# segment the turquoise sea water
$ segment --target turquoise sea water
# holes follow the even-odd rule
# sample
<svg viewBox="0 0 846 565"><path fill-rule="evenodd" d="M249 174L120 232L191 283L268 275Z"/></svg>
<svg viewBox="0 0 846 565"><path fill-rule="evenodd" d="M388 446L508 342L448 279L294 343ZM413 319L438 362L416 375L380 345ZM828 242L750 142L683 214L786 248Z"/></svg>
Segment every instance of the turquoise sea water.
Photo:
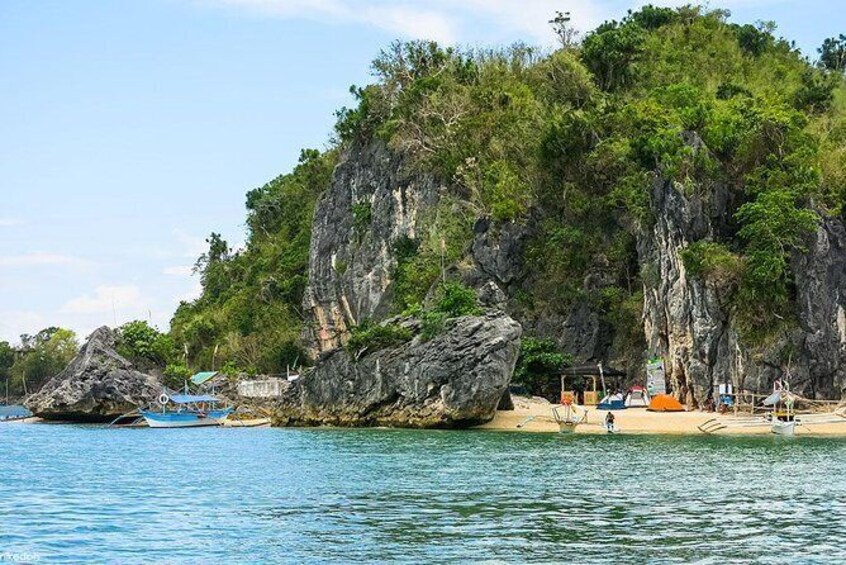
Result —
<svg viewBox="0 0 846 565"><path fill-rule="evenodd" d="M201 429L185 430L110 430L93 426L0 424L0 561L148 563L377 562L707 562L846 562L843 528L846 523L846 441L818 439L536 435L511 433L365 430Z"/></svg>

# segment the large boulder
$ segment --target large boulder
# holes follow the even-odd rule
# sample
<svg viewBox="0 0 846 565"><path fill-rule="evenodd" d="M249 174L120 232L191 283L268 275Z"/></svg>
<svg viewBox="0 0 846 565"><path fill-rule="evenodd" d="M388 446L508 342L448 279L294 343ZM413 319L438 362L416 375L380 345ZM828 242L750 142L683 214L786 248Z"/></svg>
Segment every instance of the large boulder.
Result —
<svg viewBox="0 0 846 565"><path fill-rule="evenodd" d="M428 341L418 336L404 345L360 355L343 349L327 353L314 370L291 385L275 407L275 422L279 425L383 426L429 428L465 427L490 421L508 388L517 358L522 330L520 325L502 312L493 311L481 316L467 316L450 321L442 334Z"/></svg>
<svg viewBox="0 0 846 565"><path fill-rule="evenodd" d="M162 391L162 385L155 377L135 370L130 362L115 352L115 333L107 327L101 327L92 334L79 353L63 371L49 381L24 403L36 415L45 419L73 421L108 421L154 399Z"/></svg>

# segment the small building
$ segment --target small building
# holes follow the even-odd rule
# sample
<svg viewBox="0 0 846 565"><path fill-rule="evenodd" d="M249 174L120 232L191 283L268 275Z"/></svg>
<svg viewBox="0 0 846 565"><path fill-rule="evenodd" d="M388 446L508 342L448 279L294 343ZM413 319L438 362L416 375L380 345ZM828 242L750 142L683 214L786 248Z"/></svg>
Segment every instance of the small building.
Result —
<svg viewBox="0 0 846 565"><path fill-rule="evenodd" d="M583 365L568 367L561 372L561 388L562 402L566 395L580 405L598 405L602 396L609 391L622 390L628 373L622 370L606 367L600 363L593 365Z"/></svg>
<svg viewBox="0 0 846 565"><path fill-rule="evenodd" d="M246 398L267 399L280 397L288 387L290 380L279 378L272 377L264 379L248 379L239 381L237 385L237 391L239 396Z"/></svg>

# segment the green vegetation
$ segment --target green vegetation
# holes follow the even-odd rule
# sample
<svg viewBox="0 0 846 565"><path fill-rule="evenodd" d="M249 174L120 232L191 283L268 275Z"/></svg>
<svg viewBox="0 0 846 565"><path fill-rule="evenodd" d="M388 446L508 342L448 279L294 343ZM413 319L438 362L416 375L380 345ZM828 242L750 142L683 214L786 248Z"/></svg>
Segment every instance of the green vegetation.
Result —
<svg viewBox="0 0 846 565"><path fill-rule="evenodd" d="M521 343L521 348L513 379L516 384L524 386L534 394L542 395L552 401L558 402L557 396L560 390L560 377L562 369L572 361L571 357L561 352L553 340L524 337Z"/></svg>
<svg viewBox="0 0 846 565"><path fill-rule="evenodd" d="M464 270L476 220L487 219L491 238L514 222L531 227L522 276L509 290L516 314L534 318L565 314L576 304L587 305L614 334L614 348L639 360L643 347L642 313L643 289L659 283L659 268L638 258L637 241L656 221L651 194L657 185L709 207L717 199L728 208L707 239L689 242L682 256L687 273L715 285L748 344L766 341L778 329L795 323L795 278L790 256L804 250L822 215L843 216L846 183L846 35L825 40L816 63L807 60L766 21L751 26L729 22L728 12L691 6L676 9L648 6L595 28L579 42L568 13L554 13L550 23L562 47L549 53L520 43L503 49L454 49L423 41L395 42L373 61L374 84L351 88L358 104L339 110L333 145L325 151L304 150L295 169L246 194L248 237L244 249L235 251L215 232L195 267L202 283L202 296L177 308L169 335L139 321L121 327L118 350L142 368L160 368L172 383L179 383L194 370L225 366L228 373L283 373L288 366L307 361L300 340L308 314L301 311L306 284L312 219L318 197L327 189L339 155L354 145L379 140L403 156L411 170L435 177L442 186L437 204L423 211L413 238L400 237L391 243L396 264L391 275L392 314L411 313L421 319L421 338L431 339L443 331L449 319L478 312L474 291L446 279ZM78 348L72 332L53 327L23 339L20 348L0 342L0 374L15 395L32 390L63 367ZM526 338L515 378L536 391L568 360L552 341ZM350 333L351 351L396 345L412 338L407 329L364 321ZM357 243L362 243L375 217L370 201L353 202L350 213ZM343 275L350 266L339 259L335 271Z"/></svg>
<svg viewBox="0 0 846 565"><path fill-rule="evenodd" d="M244 373L284 373L287 366L303 363L306 359L299 342L303 319L301 304L306 285L311 223L317 198L327 186L337 158L337 151L321 153L315 150L304 150L294 171L248 193L246 205L248 212L248 238L245 250L235 252L215 233L208 239L209 251L197 261L196 269L203 283L203 295L194 302L181 304L172 321L171 337L179 351L187 346L187 365L194 369L211 368L213 357L217 368L226 364ZM173 367L170 372L178 374L181 368Z"/></svg>
<svg viewBox="0 0 846 565"><path fill-rule="evenodd" d="M0 395L5 396L7 386L11 397L24 396L38 390L45 382L63 370L76 354L78 350L77 336L70 330L54 327L43 330L34 335L22 335L20 347L12 347L8 342L0 342L0 376L3 380L4 390L0 391Z"/></svg>
<svg viewBox="0 0 846 565"><path fill-rule="evenodd" d="M431 307L424 309L419 303L407 309L403 314L417 317L421 323L420 335L423 340L430 340L443 332L449 319L478 314L482 311L478 304L475 291L459 283L449 281L439 284L436 290ZM351 334L346 348L354 355L364 350L377 350L402 344L411 340L413 335L409 329L393 324L375 324L367 319L351 330Z"/></svg>
<svg viewBox="0 0 846 565"><path fill-rule="evenodd" d="M656 178L666 179L686 194L707 197L716 183L726 183L734 194L734 234L716 244L730 247L731 258L707 253L706 262L721 261L733 279L733 308L748 328L765 328L792 308L790 254L803 249L803 240L816 228L816 211L839 214L846 186L843 60L843 38L826 41L818 68L808 63L790 43L774 36L775 24L741 25L727 22L728 12L691 7L672 9L647 6L619 21L606 22L575 45L566 15L560 14L551 22L565 47L548 55L521 44L502 50L447 50L427 42L395 43L374 61L375 84L356 90L359 107L339 113L338 135L344 142L376 136L414 157L416 166L450 180L461 204L440 209L437 223L466 226L464 214L488 216L497 223L538 219L540 231L527 256L536 280L528 294L530 308L564 309L580 299L603 305L608 319L638 321L638 315L622 315L641 286L632 236L652 221L648 189ZM440 248L418 244L401 257L396 279L401 308L420 301L437 277ZM600 268L612 273L610 287L585 288L584 278ZM449 239L462 248L469 239L458 230ZM467 249L450 250L448 261L458 260Z"/></svg>
<svg viewBox="0 0 846 565"><path fill-rule="evenodd" d="M774 24L741 25L729 22L725 11L689 6L675 9L647 6L618 21L606 22L577 42L568 15L559 13L550 21L562 47L550 53L520 44L502 49L452 49L421 41L394 43L373 61L374 84L352 88L357 106L339 110L334 147L323 153L305 150L296 169L247 195L249 237L244 250L233 253L217 234L209 237L209 250L197 263L204 293L196 302L182 304L173 319L172 341L180 351L187 345L190 367L208 367L216 347L219 361L250 372L279 372L303 356L298 344L305 317L300 307L306 282L310 223L317 197L327 186L338 155L351 145L379 139L408 158L411 168L438 177L447 187L438 205L426 211L415 239L400 238L392 243L397 263L392 278L393 312L414 311L422 318L424 338L435 336L456 312L447 302L461 294L442 286L430 309L421 308L446 268L459 265L467 255L475 219L488 217L493 233L510 222L531 224L535 231L525 256L526 283L514 293L515 303L529 314L565 313L574 303L588 303L615 331L616 344L639 355L643 282L656 283L656 266L639 263L636 238L655 221L649 190L660 181L683 194L709 203L717 187L730 193L728 214L714 240L691 242L683 257L689 274L719 283L728 306L751 342L765 338L776 320L792 320L796 287L789 256L803 249L821 214L841 215L846 191L846 96L843 35L823 43L818 64L811 64L787 41L776 37ZM394 329L363 325L353 331L353 344L378 346L406 339ZM358 202L350 210L356 233L364 233L373 219L370 203ZM526 351L526 356L555 354L532 341L541 353Z"/></svg>
<svg viewBox="0 0 846 565"><path fill-rule="evenodd" d="M418 305L412 307L408 312L418 316L421 321L421 338L427 341L434 338L444 331L448 320L464 316L477 315L482 311L478 304L475 292L459 283L447 281L437 286L432 306L425 309Z"/></svg>
<svg viewBox="0 0 846 565"><path fill-rule="evenodd" d="M163 334L144 321L134 321L123 325L118 330L118 337L116 347L118 353L129 360L138 367L155 366L165 366L178 360L179 352L172 339L168 334Z"/></svg>
<svg viewBox="0 0 846 565"><path fill-rule="evenodd" d="M411 331L406 328L391 324L382 325L373 323L367 319L352 329L347 346L351 353L357 354L363 350L377 350L402 344L410 340L412 337Z"/></svg>

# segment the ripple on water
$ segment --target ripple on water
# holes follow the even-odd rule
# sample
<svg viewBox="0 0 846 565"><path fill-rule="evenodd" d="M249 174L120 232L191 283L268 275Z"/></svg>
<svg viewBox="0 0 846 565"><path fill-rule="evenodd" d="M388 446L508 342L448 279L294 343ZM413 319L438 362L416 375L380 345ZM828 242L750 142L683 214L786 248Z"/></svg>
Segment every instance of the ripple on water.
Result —
<svg viewBox="0 0 846 565"><path fill-rule="evenodd" d="M0 426L0 518L0 547L4 553L35 554L47 561L135 562L157 560L192 563L202 559L228 562L381 561L632 562L731 562L844 561L846 553L838 542L846 514L846 441L801 438L787 443L776 438L623 437L369 430L109 430L93 426Z"/></svg>

